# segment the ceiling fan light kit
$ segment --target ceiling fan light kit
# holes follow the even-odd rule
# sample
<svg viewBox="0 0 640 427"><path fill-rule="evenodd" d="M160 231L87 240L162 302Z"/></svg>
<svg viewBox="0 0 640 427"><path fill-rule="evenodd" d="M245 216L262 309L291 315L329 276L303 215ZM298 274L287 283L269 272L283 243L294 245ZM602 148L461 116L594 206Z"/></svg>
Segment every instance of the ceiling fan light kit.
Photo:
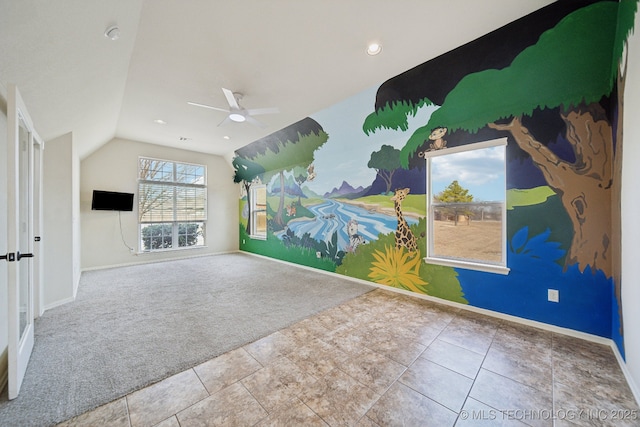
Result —
<svg viewBox="0 0 640 427"><path fill-rule="evenodd" d="M246 121L246 117L240 112L231 112L228 117L229 117L229 119L235 122L242 122Z"/></svg>

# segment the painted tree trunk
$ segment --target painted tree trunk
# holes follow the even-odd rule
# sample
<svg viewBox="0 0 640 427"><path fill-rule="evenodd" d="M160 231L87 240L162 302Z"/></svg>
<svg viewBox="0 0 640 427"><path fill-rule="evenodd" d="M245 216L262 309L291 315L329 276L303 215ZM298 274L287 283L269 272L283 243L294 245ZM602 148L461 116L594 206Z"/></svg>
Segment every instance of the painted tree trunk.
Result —
<svg viewBox="0 0 640 427"><path fill-rule="evenodd" d="M275 216L274 220L278 225L283 226L284 224L283 218L284 208L285 191L285 187L284 171L281 170L279 173L280 185L280 198L279 203L278 210Z"/></svg>
<svg viewBox="0 0 640 427"><path fill-rule="evenodd" d="M251 202L251 193L250 189L251 187L251 183L243 180L246 193L247 201L248 202L246 202L249 207L249 214L247 220L247 221L246 231L249 236L251 233L251 219L252 215Z"/></svg>
<svg viewBox="0 0 640 427"><path fill-rule="evenodd" d="M385 194L389 194L391 190L392 182L392 178L395 171L389 171L382 169L378 169L377 171L379 175L383 180L386 186L386 190Z"/></svg>
<svg viewBox="0 0 640 427"><path fill-rule="evenodd" d="M531 156L534 163L542 172L549 185L559 197L573 224L573 239L567 255L565 266L577 264L581 272L589 265L593 272L600 269L610 278L612 274L611 219L613 153L611 124L598 113L599 105L589 105L588 107L570 111L563 118L567 126L566 139L572 145L576 160L573 164L559 158L548 148L535 139L517 117L508 124L490 124L492 128L510 131L518 145Z"/></svg>

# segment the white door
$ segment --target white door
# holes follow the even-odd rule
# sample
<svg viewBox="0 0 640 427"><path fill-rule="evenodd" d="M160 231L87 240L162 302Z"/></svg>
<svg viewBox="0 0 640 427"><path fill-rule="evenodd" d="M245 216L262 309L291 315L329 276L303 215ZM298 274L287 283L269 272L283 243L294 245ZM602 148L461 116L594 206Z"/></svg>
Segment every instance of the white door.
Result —
<svg viewBox="0 0 640 427"><path fill-rule="evenodd" d="M8 337L9 367L9 399L16 398L23 380L34 343L34 274L40 272L34 272L34 219L37 225L41 216L34 213L34 197L39 201L39 195L34 195L34 190L40 191L40 185L34 186L34 175L40 177L40 172L36 173L34 161L36 148L39 152L42 148L42 142L36 133L28 112L16 87L9 86L7 113L8 118L7 165L8 182L7 197L7 243L8 253L2 257L7 261L8 285L8 318L9 332Z"/></svg>

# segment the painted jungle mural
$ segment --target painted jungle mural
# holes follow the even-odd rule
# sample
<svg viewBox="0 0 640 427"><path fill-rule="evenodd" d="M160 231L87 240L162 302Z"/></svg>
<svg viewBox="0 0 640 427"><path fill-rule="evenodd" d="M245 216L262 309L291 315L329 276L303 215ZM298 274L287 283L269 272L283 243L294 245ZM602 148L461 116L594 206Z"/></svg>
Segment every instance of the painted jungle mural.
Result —
<svg viewBox="0 0 640 427"><path fill-rule="evenodd" d="M619 266L619 204L626 42L633 26L638 0L557 2L303 120L236 151L234 180L243 184L240 205L240 249L388 286L453 301L614 339L623 355ZM493 231L503 242L508 275L425 262L426 249L436 234L435 223L453 230L478 230L506 219L506 235ZM267 185L267 238L252 238L251 187L259 184ZM447 153L469 151L476 143L507 138L501 157L488 152L485 158L465 156L457 163ZM425 160L433 150L442 150L441 172L429 171ZM447 201L458 208L434 210L434 218L427 218L426 197L436 204ZM559 290L559 302L547 300L547 289ZM494 205L505 206L506 218L489 208ZM452 238L443 244L456 244Z"/></svg>

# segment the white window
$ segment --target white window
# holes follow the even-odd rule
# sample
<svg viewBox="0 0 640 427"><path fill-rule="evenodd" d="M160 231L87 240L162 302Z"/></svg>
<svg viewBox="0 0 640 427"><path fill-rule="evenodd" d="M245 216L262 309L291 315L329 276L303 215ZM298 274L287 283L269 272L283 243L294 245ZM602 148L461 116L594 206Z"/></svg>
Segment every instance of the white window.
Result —
<svg viewBox="0 0 640 427"><path fill-rule="evenodd" d="M424 154L427 162L427 254L425 261L429 263L507 274L509 270L506 265L506 162L505 158L506 138L499 139L427 152Z"/></svg>
<svg viewBox="0 0 640 427"><path fill-rule="evenodd" d="M205 244L205 229L207 217L207 201L206 166L147 158L139 158L138 169L138 197L140 244L140 251L152 251L202 246Z"/></svg>
<svg viewBox="0 0 640 427"><path fill-rule="evenodd" d="M250 238L266 239L267 235L267 200L266 185L253 185L250 190L250 195L249 199L250 205Z"/></svg>

